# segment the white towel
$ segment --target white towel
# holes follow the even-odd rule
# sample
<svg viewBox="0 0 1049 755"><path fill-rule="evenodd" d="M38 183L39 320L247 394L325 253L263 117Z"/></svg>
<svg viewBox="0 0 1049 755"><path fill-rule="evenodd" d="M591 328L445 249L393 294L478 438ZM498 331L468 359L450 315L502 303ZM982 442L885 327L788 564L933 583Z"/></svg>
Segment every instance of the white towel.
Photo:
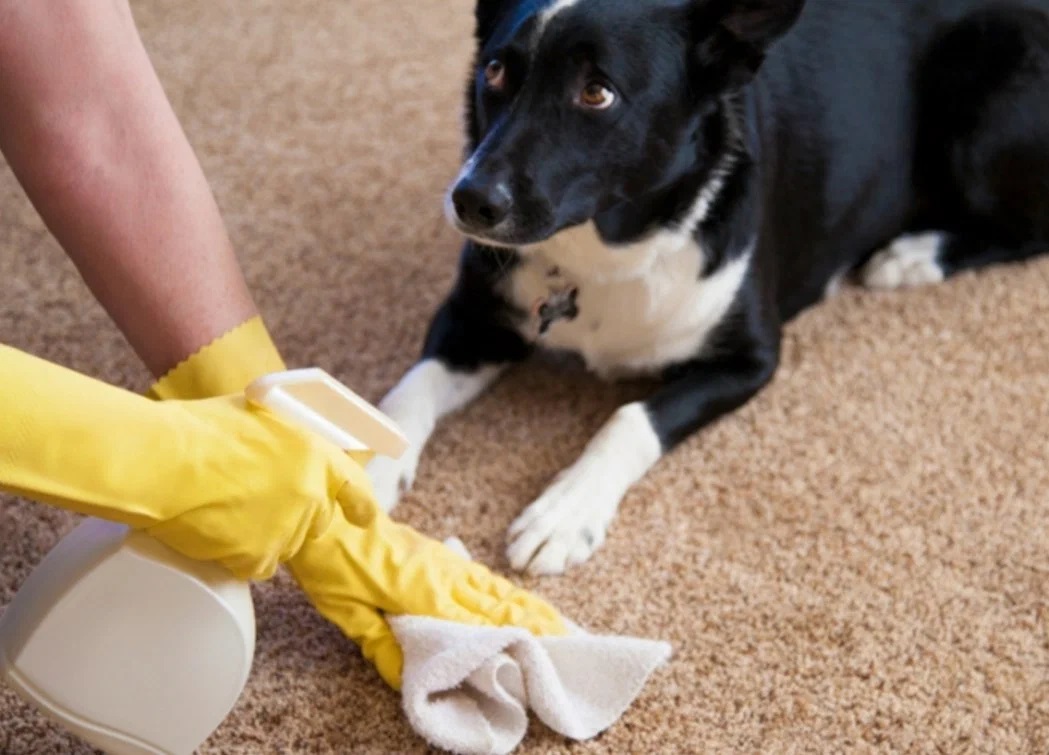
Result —
<svg viewBox="0 0 1049 755"><path fill-rule="evenodd" d="M524 739L530 710L553 731L577 741L592 738L616 722L634 700L653 671L669 659L672 649L667 643L629 637L593 635L571 624L569 636L540 638L521 628L477 627L423 617L402 616L391 619L391 626L405 654L402 681L403 707L413 729L434 746L462 755L501 755L512 752Z"/></svg>

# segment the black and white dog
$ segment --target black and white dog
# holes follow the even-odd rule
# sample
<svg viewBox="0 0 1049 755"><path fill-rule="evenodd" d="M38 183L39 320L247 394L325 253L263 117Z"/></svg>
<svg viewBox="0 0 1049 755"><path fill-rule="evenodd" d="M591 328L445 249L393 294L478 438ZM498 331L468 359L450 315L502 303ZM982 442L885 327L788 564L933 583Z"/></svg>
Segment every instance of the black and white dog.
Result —
<svg viewBox="0 0 1049 755"><path fill-rule="evenodd" d="M937 282L961 270L1024 259L1049 249L1049 0L525 0L480 0L476 11L478 54L468 93L469 157L448 195L445 211L467 240L458 282L431 325L422 360L380 404L409 434L413 447L401 462L378 461L370 468L382 503L391 507L412 482L420 454L437 421L475 398L507 367L539 348L574 351L600 376L658 375L663 383L646 401L621 407L581 455L511 527L508 557L513 568L551 575L584 561L598 548L624 494L658 459L689 435L750 400L774 377L783 324L854 275L867 287L888 288Z"/></svg>

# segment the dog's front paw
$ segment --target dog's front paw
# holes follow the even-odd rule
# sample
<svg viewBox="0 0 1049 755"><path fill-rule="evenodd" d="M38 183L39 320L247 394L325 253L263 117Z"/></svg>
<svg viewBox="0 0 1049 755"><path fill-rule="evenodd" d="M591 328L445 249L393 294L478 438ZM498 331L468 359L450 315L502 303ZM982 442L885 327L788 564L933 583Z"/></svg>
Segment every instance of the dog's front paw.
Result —
<svg viewBox="0 0 1049 755"><path fill-rule="evenodd" d="M942 234L931 232L901 236L893 241L888 247L876 253L863 267L860 273L861 282L866 288L887 290L927 285L942 282L945 276L939 257L943 242Z"/></svg>
<svg viewBox="0 0 1049 755"><path fill-rule="evenodd" d="M366 470L371 480L377 503L387 513L393 509L401 498L411 487L414 481L420 455L413 449L408 449L400 459L378 456L369 463Z"/></svg>
<svg viewBox="0 0 1049 755"><path fill-rule="evenodd" d="M513 524L509 531L510 544L506 554L512 568L535 575L556 575L564 573L567 568L583 563L603 544L607 531L616 511L622 494L608 489L593 469L574 467L561 475Z"/></svg>

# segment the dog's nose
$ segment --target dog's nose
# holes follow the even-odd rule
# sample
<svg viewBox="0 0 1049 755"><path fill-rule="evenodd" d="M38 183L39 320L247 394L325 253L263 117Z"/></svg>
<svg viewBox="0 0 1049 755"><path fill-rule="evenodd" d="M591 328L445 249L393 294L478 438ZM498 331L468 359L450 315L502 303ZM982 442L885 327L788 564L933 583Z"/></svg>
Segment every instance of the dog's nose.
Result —
<svg viewBox="0 0 1049 755"><path fill-rule="evenodd" d="M487 179L474 176L468 176L461 180L453 189L452 200L457 217L466 226L480 230L489 229L499 224L509 213L512 203L509 187L504 181Z"/></svg>

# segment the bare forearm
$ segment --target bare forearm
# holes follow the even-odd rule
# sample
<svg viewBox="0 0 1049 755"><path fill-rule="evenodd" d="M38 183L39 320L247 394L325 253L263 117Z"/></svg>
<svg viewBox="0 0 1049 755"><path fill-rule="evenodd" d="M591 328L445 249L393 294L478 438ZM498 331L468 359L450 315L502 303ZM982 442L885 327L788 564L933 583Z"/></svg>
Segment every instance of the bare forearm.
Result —
<svg viewBox="0 0 1049 755"><path fill-rule="evenodd" d="M215 202L199 164L173 112L141 42L126 0L0 0L0 148L48 227L73 260L85 280L155 376L256 313Z"/></svg>

